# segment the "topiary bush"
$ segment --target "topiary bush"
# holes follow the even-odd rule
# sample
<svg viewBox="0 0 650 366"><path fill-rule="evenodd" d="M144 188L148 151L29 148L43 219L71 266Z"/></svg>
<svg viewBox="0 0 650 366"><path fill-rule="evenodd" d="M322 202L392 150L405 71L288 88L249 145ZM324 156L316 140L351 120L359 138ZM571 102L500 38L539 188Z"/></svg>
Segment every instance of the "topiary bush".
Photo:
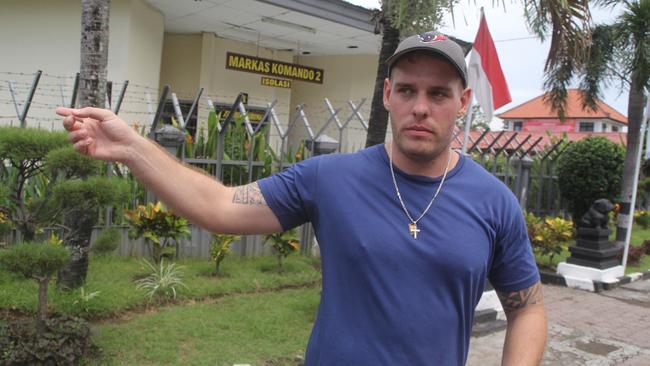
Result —
<svg viewBox="0 0 650 366"><path fill-rule="evenodd" d="M12 321L5 325L0 325L0 365L78 365L82 355L89 354L93 349L90 338L91 333L88 323L83 319L67 316L48 318L44 323L43 329L39 331L33 321L27 320Z"/></svg>
<svg viewBox="0 0 650 366"><path fill-rule="evenodd" d="M603 137L587 137L568 146L558 160L557 171L559 188L563 197L568 203L574 222L578 221L596 199L605 198L617 203L621 186L625 149Z"/></svg>
<svg viewBox="0 0 650 366"><path fill-rule="evenodd" d="M58 284L60 288L72 289L80 287L84 282L87 274L88 264L88 255L91 245L92 228L98 220L99 208L108 205L118 205L129 200L129 188L127 182L117 179L110 179L98 176L92 176L86 179L71 179L59 182L54 186L52 204L60 209L64 218L63 223L67 230L64 237L65 244L70 250L72 254L72 259L69 265L60 272L58 278Z"/></svg>
<svg viewBox="0 0 650 366"><path fill-rule="evenodd" d="M0 181L0 186L4 187L0 192L0 210L4 211L8 219L26 241L33 241L37 230L44 225L52 224L56 216L49 212L44 212L51 188L50 177L45 177L43 171L46 164L45 157L51 151L70 144L65 132L52 132L32 128L0 127Z"/></svg>
<svg viewBox="0 0 650 366"><path fill-rule="evenodd" d="M103 230L97 237L93 243L91 247L92 252L97 255L104 255L113 253L118 247L121 241L121 236L120 231L116 228L109 228Z"/></svg>
<svg viewBox="0 0 650 366"><path fill-rule="evenodd" d="M0 267L28 278L35 279L39 286L38 294L39 298L38 305L37 323L42 327L47 316L47 291L49 283L52 277L70 261L70 253L64 246L44 243L24 243L12 246L6 250L0 251Z"/></svg>

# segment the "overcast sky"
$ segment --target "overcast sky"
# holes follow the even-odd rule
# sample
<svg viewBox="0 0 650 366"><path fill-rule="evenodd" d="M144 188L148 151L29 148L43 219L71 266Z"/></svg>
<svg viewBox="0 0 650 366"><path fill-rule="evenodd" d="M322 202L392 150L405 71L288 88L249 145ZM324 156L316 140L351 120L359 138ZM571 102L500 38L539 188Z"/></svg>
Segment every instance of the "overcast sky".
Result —
<svg viewBox="0 0 650 366"><path fill-rule="evenodd" d="M512 97L512 102L499 109L496 113L502 112L521 104L543 93L543 69L549 46L549 41L543 43L533 35L526 27L523 15L523 9L519 1L506 0L506 10L502 5L498 7L493 6L493 0L460 0L460 4L455 10L455 20L449 15L445 17L445 25L441 31L472 43L477 32L480 19L480 7L483 6L488 26L495 43L500 60ZM621 87L619 83L615 83L603 92L603 100L624 115L627 115L627 88L621 94ZM595 22L601 22L612 23L621 9L611 10L592 9L592 15ZM345 0L368 8L379 8L379 0ZM501 129L501 123L494 121L492 128Z"/></svg>

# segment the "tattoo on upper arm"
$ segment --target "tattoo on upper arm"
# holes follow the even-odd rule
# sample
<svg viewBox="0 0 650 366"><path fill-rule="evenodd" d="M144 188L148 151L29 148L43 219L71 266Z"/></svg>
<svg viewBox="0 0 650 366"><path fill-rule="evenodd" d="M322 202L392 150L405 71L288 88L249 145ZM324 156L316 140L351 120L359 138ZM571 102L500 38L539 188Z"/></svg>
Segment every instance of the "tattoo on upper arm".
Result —
<svg viewBox="0 0 650 366"><path fill-rule="evenodd" d="M257 183L253 183L238 187L236 187L233 196L232 202L237 204L250 205L267 205L265 200Z"/></svg>
<svg viewBox="0 0 650 366"><path fill-rule="evenodd" d="M517 291L506 293L497 291L497 294L503 307L505 312L507 313L521 309L529 305L534 304L541 303L543 299L541 285L539 282L528 288Z"/></svg>

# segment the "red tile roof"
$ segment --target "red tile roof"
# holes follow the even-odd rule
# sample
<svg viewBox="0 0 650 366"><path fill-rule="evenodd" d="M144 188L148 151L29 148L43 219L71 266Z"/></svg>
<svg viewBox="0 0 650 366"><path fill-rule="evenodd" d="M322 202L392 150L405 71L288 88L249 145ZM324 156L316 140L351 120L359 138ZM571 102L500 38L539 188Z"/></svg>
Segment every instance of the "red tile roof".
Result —
<svg viewBox="0 0 650 366"><path fill-rule="evenodd" d="M590 118L597 119L608 118L615 121L627 124L627 118L623 115L605 103L597 99L597 110L593 111L588 108L585 111L582 107L581 94L578 89L568 89L566 118ZM544 101L544 94L522 104L497 115L500 119L530 119L553 118L558 118L557 113L551 111L551 108Z"/></svg>

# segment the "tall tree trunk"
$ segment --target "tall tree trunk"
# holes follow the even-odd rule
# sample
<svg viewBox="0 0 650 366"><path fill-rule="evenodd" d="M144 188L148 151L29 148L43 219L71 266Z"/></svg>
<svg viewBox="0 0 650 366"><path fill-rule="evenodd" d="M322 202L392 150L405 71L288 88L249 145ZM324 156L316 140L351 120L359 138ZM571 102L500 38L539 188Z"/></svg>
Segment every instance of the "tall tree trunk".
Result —
<svg viewBox="0 0 650 366"><path fill-rule="evenodd" d="M81 32L80 65L80 76L78 105L83 107L87 106L91 106L103 108L105 106L109 31L109 14L110 0L82 0Z"/></svg>
<svg viewBox="0 0 650 366"><path fill-rule="evenodd" d="M80 64L80 79L78 104L82 107L91 106L105 108L108 52L110 0L82 0ZM96 222L96 208L89 209L80 201L79 206L67 214L64 219L65 226L71 229L72 233L65 242L72 255L70 263L58 273L58 287L72 289L81 286L85 281L87 275L92 228Z"/></svg>
<svg viewBox="0 0 650 366"><path fill-rule="evenodd" d="M395 51L399 43L400 33L398 29L394 28L388 19L384 16L380 21L383 26L383 31L382 42L379 59L371 108L370 117L367 134L366 147L384 143L386 136L388 121L388 111L384 108L383 101L383 84L388 72L386 61ZM385 4L383 9L385 12Z"/></svg>
<svg viewBox="0 0 650 366"><path fill-rule="evenodd" d="M97 220L97 207L85 207L81 205L66 214L64 221L67 228L71 229L71 233L65 242L71 253L71 258L69 264L64 268L59 271L57 278L57 285L63 289L72 289L80 287L84 283L87 276L92 229Z"/></svg>
<svg viewBox="0 0 650 366"><path fill-rule="evenodd" d="M623 175L620 199L621 203L621 208L618 217L616 236L616 241L618 245L622 246L625 242L627 231L632 229L629 225L629 213L633 191L633 187L634 181L639 178L635 173L635 169L637 158L637 152L640 142L640 128L643 116L644 102L644 98L641 86L636 83L637 78L634 72L632 76L628 101L628 125L626 155L624 165Z"/></svg>

